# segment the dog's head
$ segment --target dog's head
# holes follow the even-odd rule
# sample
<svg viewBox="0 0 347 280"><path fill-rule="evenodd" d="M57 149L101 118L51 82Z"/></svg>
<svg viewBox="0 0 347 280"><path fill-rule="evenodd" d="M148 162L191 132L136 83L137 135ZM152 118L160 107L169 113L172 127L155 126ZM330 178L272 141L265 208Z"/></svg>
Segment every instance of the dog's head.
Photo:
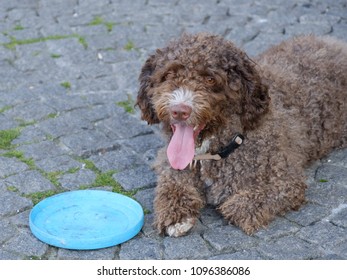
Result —
<svg viewBox="0 0 347 280"><path fill-rule="evenodd" d="M262 84L254 63L249 59L245 53L238 49L231 43L218 36L203 33L195 35L184 35L177 40L173 41L166 47L158 50L148 58L143 67L139 78L140 84L137 100L137 104L142 112L142 118L150 124L162 122L167 130L174 134L168 148L168 154L175 153L187 158L192 156L195 139L200 134L212 133L217 129L223 129L223 124L228 117L237 114L244 129L255 129L262 115L268 111L269 97L267 93L267 87Z"/></svg>

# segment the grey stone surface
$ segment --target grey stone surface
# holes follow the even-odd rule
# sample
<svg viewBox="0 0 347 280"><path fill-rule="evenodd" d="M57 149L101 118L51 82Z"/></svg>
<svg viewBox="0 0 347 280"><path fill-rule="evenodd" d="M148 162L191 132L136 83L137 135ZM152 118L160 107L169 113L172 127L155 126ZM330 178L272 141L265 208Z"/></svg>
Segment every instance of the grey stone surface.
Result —
<svg viewBox="0 0 347 280"><path fill-rule="evenodd" d="M299 238L292 236L287 236L289 237L284 237L274 241L270 242L262 243L257 249L260 253L268 258L273 259L279 259L298 260L313 259L321 257L323 253L321 251L320 247L315 244L309 243Z"/></svg>
<svg viewBox="0 0 347 280"><path fill-rule="evenodd" d="M98 250L80 251L63 249L59 249L58 252L50 252L49 258L51 259L68 260L88 260L109 259L114 259L117 254L118 250L118 248L114 247L109 247L111 248L107 248Z"/></svg>
<svg viewBox="0 0 347 280"><path fill-rule="evenodd" d="M217 255L209 259L214 260L262 260L266 259L265 257L255 250L253 249L249 249L247 250L237 251L237 252L229 254L225 254Z"/></svg>
<svg viewBox="0 0 347 280"><path fill-rule="evenodd" d="M311 33L319 35L331 35L347 41L347 8L345 0L323 1L244 0L190 1L135 0L130 3L126 0L112 1L105 0L99 1L40 0L24 1L15 0L0 2L0 130L18 129L20 134L8 149L0 150L0 259L214 259L347 259L347 150L337 150L308 168L307 204L297 211L276 219L268 227L249 237L234 226L229 226L213 208L206 207L190 235L176 239L158 235L153 226L153 202L156 179L151 167L158 149L164 145L156 126L149 127L140 118L138 110L131 112L136 101L140 69L149 54L183 32L207 31L219 34L234 42L252 57L270 46L295 35ZM33 205L32 199L58 192L84 188L95 188L95 179L103 176L104 180L97 189L112 190L115 181L122 186L124 192L130 191L134 198L141 203L146 212L144 227L136 237L123 244L99 250L81 251L60 249L42 243L29 232L28 217Z"/></svg>
<svg viewBox="0 0 347 280"><path fill-rule="evenodd" d="M71 134L61 137L62 144L66 146L69 150L74 152L78 156L83 157L87 157L97 153L104 150L111 150L118 146L120 146L105 135L105 134L97 130L87 130L87 129L75 134Z"/></svg>
<svg viewBox="0 0 347 280"><path fill-rule="evenodd" d="M40 256L44 255L48 248L47 244L41 242L32 235L29 229L20 229L16 235L15 235L10 239L2 245L2 249L6 251L18 254L25 252L26 258L28 258Z"/></svg>
<svg viewBox="0 0 347 280"><path fill-rule="evenodd" d="M161 245L157 240L151 238L143 237L141 238L136 238L124 244L121 248L119 255L121 259L135 260L138 259L153 259L157 260L162 258L162 254Z"/></svg>
<svg viewBox="0 0 347 280"><path fill-rule="evenodd" d="M46 172L66 172L70 170L72 170L79 169L83 167L83 163L79 162L75 160L71 157L67 155L60 155L62 156L52 157L48 157L41 160L35 162L37 167Z"/></svg>
<svg viewBox="0 0 347 280"><path fill-rule="evenodd" d="M0 182L0 188L1 186L0 195L0 217L5 217L18 214L18 213L22 212L30 207L34 206L33 205L32 201L24 197L20 196L16 193L11 191L6 190L6 189L5 185Z"/></svg>
<svg viewBox="0 0 347 280"><path fill-rule="evenodd" d="M28 169L28 166L25 164L17 160L18 159L4 157L0 157L0 179L3 178L7 177L14 174L22 172Z"/></svg>
<svg viewBox="0 0 347 280"><path fill-rule="evenodd" d="M25 171L20 173L16 175L11 176L4 179L4 185L8 187L9 188L14 187L19 193L24 194L30 194L38 192L46 191L54 189L54 185L47 179L42 176L38 171L32 171L28 170L30 171Z"/></svg>
<svg viewBox="0 0 347 280"><path fill-rule="evenodd" d="M179 238L174 238L168 237L164 238L163 244L164 248L164 258L167 259L205 259L211 254L207 244L205 240L198 235L193 234Z"/></svg>
<svg viewBox="0 0 347 280"><path fill-rule="evenodd" d="M119 148L112 151L91 156L90 159L95 165L98 169L104 172L115 170L119 172L135 166L141 163L139 156L135 154L132 150L123 146L119 146Z"/></svg>
<svg viewBox="0 0 347 280"><path fill-rule="evenodd" d="M342 227L347 228L347 223L346 219L347 213L347 204L341 204L340 206L332 211L332 217L330 220L332 224Z"/></svg>
<svg viewBox="0 0 347 280"><path fill-rule="evenodd" d="M62 188L66 190L76 190L81 188L82 187L93 184L96 178L96 174L93 171L89 170L83 169L71 174L65 174L58 180Z"/></svg>
<svg viewBox="0 0 347 280"><path fill-rule="evenodd" d="M306 241L316 245L320 246L325 249L329 249L337 245L346 241L347 239L347 229L342 228L334 225L328 222L323 221L310 226L306 227L302 229L298 232L297 236Z"/></svg>
<svg viewBox="0 0 347 280"><path fill-rule="evenodd" d="M206 230L203 236L206 241L215 249L219 252L224 252L232 250L243 250L243 249L256 246L258 242L258 239L250 236L245 235L241 230L233 226L223 226L221 227L217 227Z"/></svg>
<svg viewBox="0 0 347 280"><path fill-rule="evenodd" d="M277 217L266 229L262 229L255 233L255 236L265 240L265 241L269 241L285 236L293 234L300 230L300 226L286 219L279 217ZM291 211L288 215L292 214L290 213L296 213Z"/></svg>
<svg viewBox="0 0 347 280"><path fill-rule="evenodd" d="M151 212L153 212L153 204L155 193L154 188L149 188L151 189L147 189L138 191L134 197L142 206L145 209ZM340 215L334 218L336 219L334 220L339 221L339 217L342 215Z"/></svg>
<svg viewBox="0 0 347 280"><path fill-rule="evenodd" d="M60 146L55 143L51 141L41 141L43 142L29 144L27 145L21 145L21 146L17 148L17 150L23 152L25 157L28 159L39 160L46 159L48 154L50 158L51 157L55 157L60 156L66 153Z"/></svg>
<svg viewBox="0 0 347 280"><path fill-rule="evenodd" d="M113 178L120 183L125 190L130 190L137 189L145 187L149 187L155 185L156 181L156 177L151 168L145 165L143 165L139 167L134 169L130 169L113 175Z"/></svg>
<svg viewBox="0 0 347 280"><path fill-rule="evenodd" d="M329 209L326 208L319 205L313 204L307 204L300 209L300 211L291 212L286 215L286 218L302 226L307 226L319 221L323 218L328 216L330 213Z"/></svg>

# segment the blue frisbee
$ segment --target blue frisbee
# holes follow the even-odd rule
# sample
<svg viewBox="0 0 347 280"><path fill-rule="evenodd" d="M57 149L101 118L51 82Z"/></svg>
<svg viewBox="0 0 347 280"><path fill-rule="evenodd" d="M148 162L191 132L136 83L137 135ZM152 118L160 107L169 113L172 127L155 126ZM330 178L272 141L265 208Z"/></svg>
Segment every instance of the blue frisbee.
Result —
<svg viewBox="0 0 347 280"><path fill-rule="evenodd" d="M134 200L126 196L108 191L92 190L81 190L62 193L45 199L38 203L30 212L29 221L30 228L33 234L40 240L50 245L66 249L85 250L99 249L117 245L126 241L132 238L138 234L142 227L144 222L144 214L141 205Z"/></svg>

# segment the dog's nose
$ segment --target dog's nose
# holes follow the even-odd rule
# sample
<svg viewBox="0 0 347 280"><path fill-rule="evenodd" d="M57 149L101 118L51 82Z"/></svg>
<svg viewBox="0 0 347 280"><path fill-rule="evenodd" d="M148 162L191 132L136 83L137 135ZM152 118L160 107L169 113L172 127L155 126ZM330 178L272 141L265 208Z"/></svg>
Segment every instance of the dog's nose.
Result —
<svg viewBox="0 0 347 280"><path fill-rule="evenodd" d="M192 108L189 106L185 104L178 104L170 107L170 111L171 115L174 119L179 121L183 121L187 120L190 116L192 111Z"/></svg>

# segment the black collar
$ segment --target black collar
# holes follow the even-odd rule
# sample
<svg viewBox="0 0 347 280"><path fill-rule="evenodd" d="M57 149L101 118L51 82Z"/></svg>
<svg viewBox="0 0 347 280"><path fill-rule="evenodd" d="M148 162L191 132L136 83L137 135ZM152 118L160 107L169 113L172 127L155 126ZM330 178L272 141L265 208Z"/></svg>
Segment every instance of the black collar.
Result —
<svg viewBox="0 0 347 280"><path fill-rule="evenodd" d="M232 153L239 147L241 146L245 139L243 135L238 133L232 139L230 143L219 152L217 153L221 158L225 158L229 156Z"/></svg>
<svg viewBox="0 0 347 280"><path fill-rule="evenodd" d="M232 139L229 144L225 147L219 152L215 154L208 153L204 154L196 155L193 160L190 164L190 167L195 167L197 162L201 160L219 160L223 159L227 157L232 153L239 147L241 146L245 139L243 135L238 133Z"/></svg>

